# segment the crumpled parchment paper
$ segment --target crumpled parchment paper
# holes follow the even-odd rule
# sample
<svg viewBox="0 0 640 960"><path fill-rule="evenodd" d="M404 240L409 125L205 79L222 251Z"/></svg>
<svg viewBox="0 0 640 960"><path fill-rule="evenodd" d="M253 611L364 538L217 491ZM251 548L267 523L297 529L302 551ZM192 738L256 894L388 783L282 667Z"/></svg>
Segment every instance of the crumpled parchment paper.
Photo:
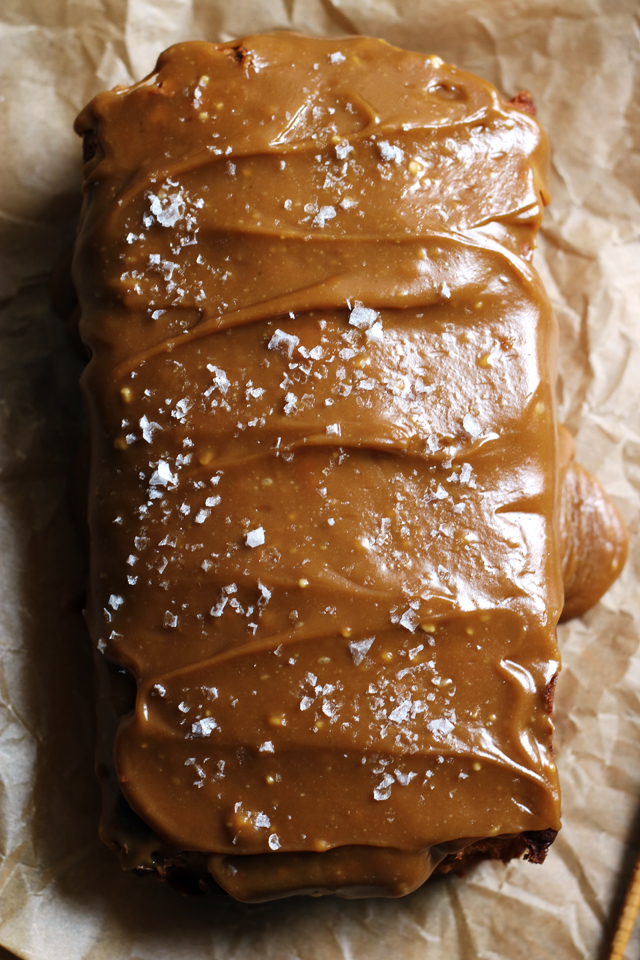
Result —
<svg viewBox="0 0 640 960"><path fill-rule="evenodd" d="M636 0L233 0L3 0L0 10L0 264L0 944L28 960L285 960L458 960L519 960L601 960L640 840L640 543L640 51ZM622 577L595 610L559 630L564 667L557 693L557 750L563 790L563 829L544 866L485 864L462 878L436 879L402 901L303 898L251 907L212 898L184 899L164 886L121 873L114 857L97 839L98 795L92 771L92 680L88 644L81 617L84 569L68 483L83 422L77 382L81 366L66 344L63 327L49 307L46 276L72 234L79 204L80 146L71 129L75 114L99 89L141 78L153 68L158 52L175 41L196 38L222 40L276 27L329 35L368 33L405 47L435 54L487 78L509 97L522 88L532 93L553 150L552 205L546 213L537 259L560 323L560 417L576 435L579 459L600 478L628 520L633 538L630 557ZM626 951L629 960L640 951L639 931Z"/></svg>

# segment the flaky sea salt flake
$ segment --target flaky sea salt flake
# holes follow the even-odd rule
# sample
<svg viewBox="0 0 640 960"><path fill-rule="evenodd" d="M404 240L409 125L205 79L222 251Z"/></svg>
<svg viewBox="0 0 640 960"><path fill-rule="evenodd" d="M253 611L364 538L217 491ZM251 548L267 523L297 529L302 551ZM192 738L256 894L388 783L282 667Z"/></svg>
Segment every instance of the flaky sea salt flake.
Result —
<svg viewBox="0 0 640 960"><path fill-rule="evenodd" d="M205 717L200 720L195 721L192 725L191 730L192 736L201 738L210 736L213 731L219 727L217 723L212 717Z"/></svg>
<svg viewBox="0 0 640 960"><path fill-rule="evenodd" d="M398 621L401 626L413 633L414 633L420 620L420 616L417 610L411 605L401 616Z"/></svg>
<svg viewBox="0 0 640 960"><path fill-rule="evenodd" d="M363 306L362 302L356 301L349 318L349 323L359 329L364 330L368 330L379 319L379 315L375 310Z"/></svg>
<svg viewBox="0 0 640 960"><path fill-rule="evenodd" d="M354 151L354 147L346 141L343 141L335 145L335 152L338 159L343 160L347 158L350 153ZM346 209L341 201L340 206Z"/></svg>
<svg viewBox="0 0 640 960"><path fill-rule="evenodd" d="M254 548L265 543L265 532L262 526L257 528L246 533L245 538L245 542L247 546Z"/></svg>
<svg viewBox="0 0 640 960"><path fill-rule="evenodd" d="M335 207L329 205L321 207L312 222L312 225L321 228L325 227L325 222L336 217L336 212Z"/></svg>
<svg viewBox="0 0 640 960"><path fill-rule="evenodd" d="M470 464L465 462L463 463L459 478L460 483L465 484L469 484L472 476L472 468Z"/></svg>
<svg viewBox="0 0 640 960"><path fill-rule="evenodd" d="M411 771L407 773L405 773L399 770L395 770L394 772L397 782L403 786L408 785L417 775L415 771Z"/></svg>
<svg viewBox="0 0 640 960"><path fill-rule="evenodd" d="M454 730L454 724L449 719L445 718L435 719L427 723L427 727L436 738L437 739L444 739Z"/></svg>
<svg viewBox="0 0 640 960"><path fill-rule="evenodd" d="M375 800L380 801L388 799L391 795L391 788L394 783L394 777L389 774L385 774L383 778L378 785L374 788L373 795Z"/></svg>
<svg viewBox="0 0 640 960"><path fill-rule="evenodd" d="M230 382L224 370L212 364L207 364L207 369L214 374L213 385L216 388L225 396L230 386Z"/></svg>
<svg viewBox="0 0 640 960"><path fill-rule="evenodd" d="M174 193L163 199L156 195L150 193L149 198L151 201L151 212L156 219L158 223L165 227L173 227L184 215L186 205L181 193Z"/></svg>
<svg viewBox="0 0 640 960"><path fill-rule="evenodd" d="M210 609L210 615L215 617L219 617L221 616L228 601L227 596L223 596L219 602L215 606Z"/></svg>
<svg viewBox="0 0 640 960"><path fill-rule="evenodd" d="M410 718L412 704L411 699L401 698L397 706L393 709L389 715L389 721L400 724Z"/></svg>
<svg viewBox="0 0 640 960"><path fill-rule="evenodd" d="M296 395L292 392L288 392L285 397L284 414L289 415L294 412L297 407L297 399Z"/></svg>
<svg viewBox="0 0 640 960"><path fill-rule="evenodd" d="M149 421L146 415L143 415L139 421L139 425L142 430L142 434L143 438L147 443L151 443L152 441L154 431L162 429L161 425L155 422Z"/></svg>
<svg viewBox="0 0 640 960"><path fill-rule="evenodd" d="M362 662L375 640L375 637L374 637L353 641L349 643L349 648L354 662L356 666L359 666Z"/></svg>
<svg viewBox="0 0 640 960"><path fill-rule="evenodd" d="M258 579L257 584L261 594L258 604L260 606L264 605L268 603L272 595L272 591L263 584Z"/></svg>
<svg viewBox="0 0 640 960"><path fill-rule="evenodd" d="M401 163L404 158L404 151L399 147L391 144L387 141L378 141L377 146L383 160L390 162Z"/></svg>
<svg viewBox="0 0 640 960"><path fill-rule="evenodd" d="M173 474L169 465L165 460L160 460L156 469L149 481L150 486L161 486L176 485L178 481L177 475Z"/></svg>
<svg viewBox="0 0 640 960"><path fill-rule="evenodd" d="M368 329L366 331L365 335L368 342L381 343L383 340L383 330L382 323L379 319Z"/></svg>
<svg viewBox="0 0 640 960"><path fill-rule="evenodd" d="M294 349L300 342L298 337L292 334L289 334L280 329L276 329L268 344L268 349L280 352L290 358L292 357Z"/></svg>
<svg viewBox="0 0 640 960"><path fill-rule="evenodd" d="M471 437L476 438L481 434L482 428L478 421L470 414L466 414L463 419L463 426L465 430Z"/></svg>

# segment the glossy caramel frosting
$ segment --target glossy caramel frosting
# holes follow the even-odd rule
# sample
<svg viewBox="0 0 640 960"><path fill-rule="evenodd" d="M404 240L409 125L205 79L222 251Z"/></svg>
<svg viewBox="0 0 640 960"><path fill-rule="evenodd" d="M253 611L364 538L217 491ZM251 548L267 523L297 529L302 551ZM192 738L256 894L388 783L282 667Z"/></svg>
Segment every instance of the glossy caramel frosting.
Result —
<svg viewBox="0 0 640 960"><path fill-rule="evenodd" d="M114 758L120 788L133 812L172 850L201 852L218 883L241 900L258 900L297 892L399 895L417 887L443 858L479 840L559 829L559 789L552 749L551 701L559 661L555 630L563 605L562 561L572 534L560 534L560 469L554 395L557 329L547 296L530 261L545 202L549 148L537 120L500 97L490 84L431 57L365 38L331 40L275 33L230 44L184 43L168 49L146 81L98 95L76 121L88 154L74 275L82 310L80 334L91 355L83 380L91 434L90 497L91 577L87 617L102 669L131 671L136 683L135 710L116 710Z"/></svg>

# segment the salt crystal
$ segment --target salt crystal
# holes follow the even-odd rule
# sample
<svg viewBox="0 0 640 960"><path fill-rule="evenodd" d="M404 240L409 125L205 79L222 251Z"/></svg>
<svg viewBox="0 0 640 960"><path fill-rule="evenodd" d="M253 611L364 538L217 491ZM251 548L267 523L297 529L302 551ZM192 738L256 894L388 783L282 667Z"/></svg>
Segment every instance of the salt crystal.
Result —
<svg viewBox="0 0 640 960"><path fill-rule="evenodd" d="M154 473L151 477L149 483L152 486L161 486L176 485L178 481L177 475L173 474L169 465L166 461L160 460Z"/></svg>
<svg viewBox="0 0 640 960"><path fill-rule="evenodd" d="M435 495L437 499L444 499L448 497L447 491L443 488L441 484L439 484L436 491Z"/></svg>
<svg viewBox="0 0 640 960"><path fill-rule="evenodd" d="M308 696L304 696L300 701L300 710L305 711L311 707L313 703L313 699Z"/></svg>
<svg viewBox="0 0 640 960"><path fill-rule="evenodd" d="M479 436L482 430L482 428L477 420L470 414L466 414L463 419L463 426L466 432L475 438Z"/></svg>
<svg viewBox="0 0 640 960"><path fill-rule="evenodd" d="M427 727L436 738L437 739L442 739L448 736L454 730L454 725L448 718L443 718L441 719L435 719L427 723Z"/></svg>
<svg viewBox="0 0 640 960"><path fill-rule="evenodd" d="M191 731L193 737L208 737L218 726L217 722L212 717L206 717L192 723Z"/></svg>
<svg viewBox="0 0 640 960"><path fill-rule="evenodd" d="M405 611L399 619L399 624L411 632L414 633L420 620L420 616L417 610L411 606Z"/></svg>
<svg viewBox="0 0 640 960"><path fill-rule="evenodd" d="M211 372L215 374L213 384L215 388L219 389L222 394L226 395L230 385L230 382L225 372L217 366L211 364L207 364L207 369Z"/></svg>
<svg viewBox="0 0 640 960"><path fill-rule="evenodd" d="M215 617L220 617L228 601L228 599L225 595L215 606L210 609L210 614Z"/></svg>
<svg viewBox="0 0 640 960"><path fill-rule="evenodd" d="M378 320L379 314L373 309L364 307L361 302L356 301L355 305L351 311L349 319L350 324L362 330L367 330Z"/></svg>
<svg viewBox="0 0 640 960"><path fill-rule="evenodd" d="M328 58L331 63L340 63L345 62L346 58L344 54L340 51L336 51L331 53Z"/></svg>
<svg viewBox="0 0 640 960"><path fill-rule="evenodd" d="M158 423L149 421L146 415L145 415L139 419L139 426L141 427L143 439L148 443L152 443L153 432L156 430L161 430L162 428Z"/></svg>
<svg viewBox="0 0 640 960"><path fill-rule="evenodd" d="M378 141L377 146L383 160L388 161L392 161L399 164L404 158L404 151L400 148L391 144L387 141Z"/></svg>
<svg viewBox="0 0 640 960"><path fill-rule="evenodd" d="M341 436L341 426L337 423L327 425L326 430L326 435L334 435Z"/></svg>
<svg viewBox="0 0 640 960"><path fill-rule="evenodd" d="M463 463L462 468L460 474L460 483L465 484L469 483L472 475L472 469L470 463Z"/></svg>
<svg viewBox="0 0 640 960"><path fill-rule="evenodd" d="M186 204L180 193L175 193L170 195L163 200L158 196L151 193L148 198L151 200L151 212L155 217L158 223L165 227L173 227L183 216L186 208Z"/></svg>
<svg viewBox="0 0 640 960"><path fill-rule="evenodd" d="M277 834L274 833L269 836L268 841L269 848L275 851L279 849L281 845L279 838Z"/></svg>
<svg viewBox="0 0 640 960"><path fill-rule="evenodd" d="M254 822L256 827L261 828L266 828L270 827L270 820L268 816L262 812L259 812L256 816Z"/></svg>
<svg viewBox="0 0 640 960"><path fill-rule="evenodd" d="M380 783L374 788L373 795L375 800L380 801L388 799L391 795L391 787L394 783L394 777L386 773Z"/></svg>
<svg viewBox="0 0 640 960"><path fill-rule="evenodd" d="M205 503L207 507L213 507L219 505L221 501L220 495L216 495L207 497Z"/></svg>
<svg viewBox="0 0 640 960"><path fill-rule="evenodd" d="M361 664L376 638L372 637L350 642L349 647L352 657L356 666Z"/></svg>
<svg viewBox="0 0 640 960"><path fill-rule="evenodd" d="M247 546L254 548L265 543L265 533L263 527L259 527L256 529L246 533L245 540Z"/></svg>
<svg viewBox="0 0 640 960"><path fill-rule="evenodd" d="M211 515L211 511L207 509L201 509L198 513L195 518L195 523L201 524Z"/></svg>
<svg viewBox="0 0 640 960"><path fill-rule="evenodd" d="M291 358L295 348L300 342L298 337L294 335L286 333L280 329L276 329L268 344L268 349L280 352Z"/></svg>
<svg viewBox="0 0 640 960"><path fill-rule="evenodd" d="M381 321L376 321L366 332L366 338L368 342L374 342L381 343L383 340L383 329Z"/></svg>
<svg viewBox="0 0 640 960"><path fill-rule="evenodd" d="M335 145L335 151L337 158L343 160L347 158L350 153L354 151L354 147L346 141L343 141Z"/></svg>
<svg viewBox="0 0 640 960"><path fill-rule="evenodd" d="M346 197L340 201L339 206L344 210L349 210L354 208L359 204L351 198Z"/></svg>
<svg viewBox="0 0 640 960"><path fill-rule="evenodd" d="M113 610L117 610L124 602L124 598L121 596L111 594L108 601L109 606L111 606Z"/></svg>
<svg viewBox="0 0 640 960"><path fill-rule="evenodd" d="M189 706L186 702L182 701L178 706L179 711L185 714L189 712L191 708Z"/></svg>
<svg viewBox="0 0 640 960"><path fill-rule="evenodd" d="M417 774L413 771L405 774L404 772L397 770L394 771L396 780L402 785L405 786L409 784L413 778L415 778Z"/></svg>
<svg viewBox="0 0 640 960"><path fill-rule="evenodd" d="M178 622L178 618L176 614L175 614L170 611L165 611L163 622L163 625L168 628L175 628Z"/></svg>
<svg viewBox="0 0 640 960"><path fill-rule="evenodd" d="M181 421L185 419L187 413L192 405L190 401L187 398L183 398L176 404L176 408L171 412L171 416Z"/></svg>
<svg viewBox="0 0 640 960"><path fill-rule="evenodd" d="M351 348L344 348L339 351L339 357L344 360L349 360L356 356L356 351Z"/></svg>
<svg viewBox="0 0 640 960"><path fill-rule="evenodd" d="M259 746L259 752L263 752L274 753L274 746L272 741L266 741Z"/></svg>
<svg viewBox="0 0 640 960"><path fill-rule="evenodd" d="M258 580L257 584L259 589L261 593L261 597L258 603L260 606L267 603L270 600L272 593L267 587Z"/></svg>
<svg viewBox="0 0 640 960"><path fill-rule="evenodd" d="M389 715L389 720L395 723L402 723L410 717L412 703L410 699L402 698L398 704Z"/></svg>
<svg viewBox="0 0 640 960"><path fill-rule="evenodd" d="M332 206L328 205L321 207L312 222L312 225L322 228L325 226L325 222L336 217L336 209Z"/></svg>

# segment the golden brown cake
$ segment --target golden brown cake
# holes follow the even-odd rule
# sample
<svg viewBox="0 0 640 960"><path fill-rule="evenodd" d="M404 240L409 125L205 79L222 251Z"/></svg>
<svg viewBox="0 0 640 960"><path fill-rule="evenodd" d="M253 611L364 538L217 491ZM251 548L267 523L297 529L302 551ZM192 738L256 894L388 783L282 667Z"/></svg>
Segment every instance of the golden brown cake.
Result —
<svg viewBox="0 0 640 960"><path fill-rule="evenodd" d="M556 324L531 258L547 194L548 145L525 97L506 103L490 84L440 61L368 38L324 39L277 33L227 44L183 43L166 50L152 75L133 87L99 94L76 121L85 140L84 203L73 268L82 311L80 334L91 356L83 380L91 434L90 500L91 576L87 616L98 662L101 724L98 768L106 793L102 835L130 868L219 886L243 901L300 893L400 896L464 858L525 855L540 862L560 825L559 787L552 746L552 700L559 663L556 634L567 581L572 615L594 603L624 564L625 528L605 494L571 459L570 439L558 436L555 409Z"/></svg>

